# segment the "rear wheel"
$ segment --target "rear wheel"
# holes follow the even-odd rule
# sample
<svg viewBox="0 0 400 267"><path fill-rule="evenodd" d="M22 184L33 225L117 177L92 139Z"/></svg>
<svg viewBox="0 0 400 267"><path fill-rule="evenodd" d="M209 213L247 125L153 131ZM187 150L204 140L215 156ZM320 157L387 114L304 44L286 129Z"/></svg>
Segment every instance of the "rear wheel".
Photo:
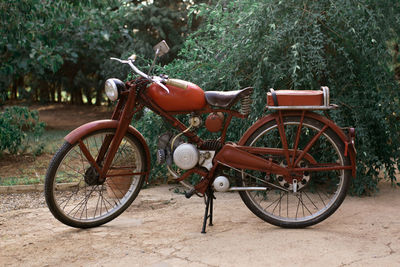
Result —
<svg viewBox="0 0 400 267"><path fill-rule="evenodd" d="M261 191L241 191L240 196L249 209L260 218L272 224L283 227L294 228L306 227L320 222L330 216L338 208L345 198L349 183L351 170L339 168L351 165L348 157L344 156L344 145L336 133L319 121L305 117L302 123L300 116L284 116L284 131L286 136L289 155L282 153L267 155L262 155L267 159L285 167L301 168L306 171L298 171L288 176L264 173L257 171L243 171L241 177L241 185L247 187L264 187L268 189ZM273 120L263 125L252 134L245 142L246 146L275 148L280 152L284 146L280 136L277 122ZM301 153L306 150L310 148L302 159L298 159ZM270 183L277 186L273 188ZM300 138L296 138L299 134Z"/></svg>
<svg viewBox="0 0 400 267"><path fill-rule="evenodd" d="M54 216L63 223L73 227L84 228L95 227L110 221L118 216L131 204L138 194L143 184L145 177L143 173L148 168L143 146L136 137L128 133L123 138L104 181L100 181L98 172L91 165L80 148L79 144L72 145L67 142L61 147L52 160L46 175L45 184L45 196L48 207ZM81 139L83 143L93 158L96 160L104 140L110 140L115 133L115 129L104 129L89 134ZM99 162L100 167L103 162Z"/></svg>

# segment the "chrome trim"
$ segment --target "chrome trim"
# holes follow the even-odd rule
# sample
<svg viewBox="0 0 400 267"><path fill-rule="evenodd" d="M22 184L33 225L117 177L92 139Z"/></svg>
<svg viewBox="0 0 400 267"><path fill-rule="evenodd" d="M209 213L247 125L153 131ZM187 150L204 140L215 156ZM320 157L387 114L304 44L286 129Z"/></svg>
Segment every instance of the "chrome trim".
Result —
<svg viewBox="0 0 400 267"><path fill-rule="evenodd" d="M329 106L267 106L268 109L273 110L327 110L334 109L338 108L338 106L334 104L330 104Z"/></svg>
<svg viewBox="0 0 400 267"><path fill-rule="evenodd" d="M119 98L119 94L117 86L113 78L109 78L111 79L107 79L105 83L104 90L108 98L112 101L114 101L118 99Z"/></svg>
<svg viewBox="0 0 400 267"><path fill-rule="evenodd" d="M267 187L232 187L227 190L229 191L266 191L267 189Z"/></svg>
<svg viewBox="0 0 400 267"><path fill-rule="evenodd" d="M324 106L329 106L329 88L326 86L322 86L321 89L323 91L324 99Z"/></svg>

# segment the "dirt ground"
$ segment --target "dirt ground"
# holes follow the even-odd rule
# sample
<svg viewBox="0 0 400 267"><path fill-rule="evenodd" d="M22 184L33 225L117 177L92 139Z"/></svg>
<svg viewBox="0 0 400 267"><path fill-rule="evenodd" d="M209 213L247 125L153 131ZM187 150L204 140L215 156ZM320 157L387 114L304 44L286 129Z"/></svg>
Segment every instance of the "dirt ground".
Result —
<svg viewBox="0 0 400 267"><path fill-rule="evenodd" d="M130 208L118 218L104 226L87 230L81 230L68 227L57 221L46 208L13 210L2 213L0 219L0 266L151 266L155 267L174 266L343 266L400 266L400 191L391 187L386 183L382 183L380 192L376 196L364 198L348 197L338 211L325 221L313 227L295 230L278 228L262 221L247 209L237 193L216 193L214 226L208 227L207 234L200 234L204 204L202 199L194 197L188 201L183 195L173 193L171 186L160 186L142 190Z"/></svg>
<svg viewBox="0 0 400 267"><path fill-rule="evenodd" d="M29 108L39 110L39 116L40 120L46 123L46 129L56 129L71 130L85 123L96 120L105 119L110 119L112 114L112 108L101 106L76 105L56 104L40 106L33 106Z"/></svg>

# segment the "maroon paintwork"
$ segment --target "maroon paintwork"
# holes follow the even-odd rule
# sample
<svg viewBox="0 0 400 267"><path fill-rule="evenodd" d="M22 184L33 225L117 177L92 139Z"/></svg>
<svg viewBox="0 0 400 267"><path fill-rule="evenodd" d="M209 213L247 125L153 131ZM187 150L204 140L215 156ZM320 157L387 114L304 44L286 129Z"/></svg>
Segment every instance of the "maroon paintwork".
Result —
<svg viewBox="0 0 400 267"><path fill-rule="evenodd" d="M206 104L204 91L198 86L192 83L186 82L185 86L180 87L168 84L166 85L169 90L169 94L162 88L158 85L154 83L148 87L147 92L151 99L159 106L166 111L195 111L204 108Z"/></svg>

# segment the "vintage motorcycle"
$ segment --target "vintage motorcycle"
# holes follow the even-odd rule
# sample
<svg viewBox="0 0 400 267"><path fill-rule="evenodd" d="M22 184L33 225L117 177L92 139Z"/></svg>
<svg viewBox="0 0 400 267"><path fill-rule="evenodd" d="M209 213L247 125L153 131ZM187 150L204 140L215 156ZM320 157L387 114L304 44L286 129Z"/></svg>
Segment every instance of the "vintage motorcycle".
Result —
<svg viewBox="0 0 400 267"><path fill-rule="evenodd" d="M270 90L267 94L267 109L273 112L257 120L243 135L238 142L229 142L225 139L232 117L246 119L251 111L251 96L253 88L227 92L211 91L204 92L199 86L186 81L169 78L165 75L153 76L143 73L134 64L136 55L125 60L110 58L124 64L128 64L139 77L124 83L117 79L108 79L105 84L105 93L112 102L118 100L111 119L95 121L80 126L65 137L65 142L54 156L47 171L45 182L45 195L47 204L54 217L66 225L81 228L95 227L108 222L120 215L135 199L150 173L150 152L145 140L139 131L130 125L133 116L150 110L163 117L176 131L163 133L158 140L157 160L159 164L166 163L169 174L189 188L185 194L188 199L195 194L204 198L206 203L202 232L205 233L207 221L212 225L214 192L238 191L245 205L256 215L265 221L280 227L295 228L307 227L320 222L334 213L344 200L351 176L355 177L355 165L354 128L339 128L332 120L313 111L316 110L326 111L338 106L329 103L329 90L326 86L317 91ZM151 70L157 58L168 52L168 45L163 41L155 46L155 56ZM204 127L219 138L203 140L195 131ZM195 173L202 178L193 186L185 180Z"/></svg>

